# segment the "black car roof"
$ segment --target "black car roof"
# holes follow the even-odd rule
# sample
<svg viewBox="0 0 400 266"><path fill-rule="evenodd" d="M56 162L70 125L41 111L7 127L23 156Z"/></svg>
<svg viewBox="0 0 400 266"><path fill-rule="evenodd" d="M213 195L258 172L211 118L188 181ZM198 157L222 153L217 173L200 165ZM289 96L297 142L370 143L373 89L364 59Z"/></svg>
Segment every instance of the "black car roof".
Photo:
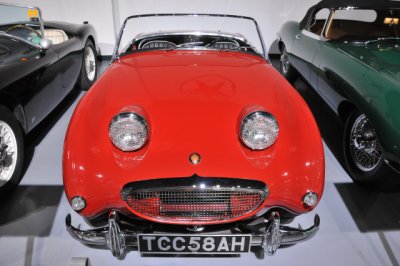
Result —
<svg viewBox="0 0 400 266"><path fill-rule="evenodd" d="M335 9L348 8L348 7L364 9L373 9L400 8L400 1L390 0L323 0L318 3L310 8L304 18L300 23L300 28L305 28L311 15L316 11L320 10L324 8Z"/></svg>

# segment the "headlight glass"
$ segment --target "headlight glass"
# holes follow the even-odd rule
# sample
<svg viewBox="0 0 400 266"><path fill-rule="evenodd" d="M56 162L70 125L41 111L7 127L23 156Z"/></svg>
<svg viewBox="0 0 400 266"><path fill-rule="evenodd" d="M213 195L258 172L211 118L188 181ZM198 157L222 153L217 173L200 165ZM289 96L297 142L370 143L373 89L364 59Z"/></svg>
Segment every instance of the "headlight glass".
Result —
<svg viewBox="0 0 400 266"><path fill-rule="evenodd" d="M113 118L110 125L109 134L111 140L114 145L123 151L134 151L139 149L143 147L146 143L148 138L149 132L147 124L144 118L135 113L121 113Z"/></svg>
<svg viewBox="0 0 400 266"><path fill-rule="evenodd" d="M250 114L243 119L240 130L240 137L243 143L248 147L253 150L263 150L269 147L274 144L277 138L279 130L279 126L277 121L275 117L271 114L263 111L259 111Z"/></svg>

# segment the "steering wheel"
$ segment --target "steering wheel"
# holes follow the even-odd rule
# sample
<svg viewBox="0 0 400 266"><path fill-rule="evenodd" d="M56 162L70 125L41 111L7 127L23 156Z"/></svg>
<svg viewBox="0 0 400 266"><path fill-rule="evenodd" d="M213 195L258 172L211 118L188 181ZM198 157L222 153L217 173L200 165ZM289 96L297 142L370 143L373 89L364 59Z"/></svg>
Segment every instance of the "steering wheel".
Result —
<svg viewBox="0 0 400 266"><path fill-rule="evenodd" d="M8 28L5 32L11 35L17 36L36 44L40 44L41 38L42 38L41 34L34 29L28 26L19 24L20 25L15 25Z"/></svg>

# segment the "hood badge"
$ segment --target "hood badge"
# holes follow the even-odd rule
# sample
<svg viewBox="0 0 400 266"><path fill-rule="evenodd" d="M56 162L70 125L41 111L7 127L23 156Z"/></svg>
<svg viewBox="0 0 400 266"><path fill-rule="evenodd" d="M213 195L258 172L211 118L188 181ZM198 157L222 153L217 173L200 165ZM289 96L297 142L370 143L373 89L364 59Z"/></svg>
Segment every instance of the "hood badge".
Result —
<svg viewBox="0 0 400 266"><path fill-rule="evenodd" d="M201 157L199 153L192 153L189 158L190 163L192 163L194 165L198 165L201 161Z"/></svg>

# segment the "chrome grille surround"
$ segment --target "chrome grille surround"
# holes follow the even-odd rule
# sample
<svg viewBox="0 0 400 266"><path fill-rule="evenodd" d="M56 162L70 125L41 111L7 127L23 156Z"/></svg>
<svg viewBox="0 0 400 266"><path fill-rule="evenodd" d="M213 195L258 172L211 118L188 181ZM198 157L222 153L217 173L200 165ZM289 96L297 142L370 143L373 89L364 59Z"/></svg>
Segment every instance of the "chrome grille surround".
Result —
<svg viewBox="0 0 400 266"><path fill-rule="evenodd" d="M125 186L122 192L122 197L129 207L133 212L151 220L167 223L182 224L215 224L237 220L255 211L262 205L268 194L268 190L264 183L260 182L240 179L216 178L201 178L196 176L191 178L159 179L158 182L163 181L163 186L157 186L157 181L152 180L139 182L141 185L146 184L146 186L139 186L135 183L131 183ZM152 182L155 187L148 187Z"/></svg>

